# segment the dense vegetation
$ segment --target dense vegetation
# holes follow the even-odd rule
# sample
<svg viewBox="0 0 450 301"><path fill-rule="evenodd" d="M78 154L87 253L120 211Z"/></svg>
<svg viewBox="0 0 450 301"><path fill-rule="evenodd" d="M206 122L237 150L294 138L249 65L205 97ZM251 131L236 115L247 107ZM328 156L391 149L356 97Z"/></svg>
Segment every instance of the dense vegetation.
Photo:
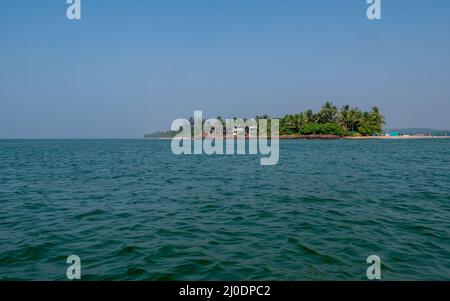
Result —
<svg viewBox="0 0 450 301"><path fill-rule="evenodd" d="M280 135L302 135L325 134L336 135L340 136L355 135L359 134L365 136L377 134L381 134L385 121L384 117L376 106L370 112L364 112L357 108L346 105L339 109L330 102L326 102L319 112L315 113L311 110L293 115L286 115L280 119Z"/></svg>
<svg viewBox="0 0 450 301"><path fill-rule="evenodd" d="M381 134L386 120L377 107L373 107L370 112L361 111L360 109L346 105L339 109L330 102L326 102L322 107L319 112L316 113L310 110L297 114L289 114L279 119L279 134L283 136L298 135L327 135L346 136L357 135L368 136ZM168 138L173 137L178 133L174 132L169 131L165 132L159 132L145 135L145 138ZM257 124L260 119L269 119L269 128L268 133L270 136L270 117L267 115L255 117ZM220 120L225 128L227 122L220 116L216 118ZM191 116L190 121L191 125L194 124L194 120ZM194 130L192 126L191 130Z"/></svg>

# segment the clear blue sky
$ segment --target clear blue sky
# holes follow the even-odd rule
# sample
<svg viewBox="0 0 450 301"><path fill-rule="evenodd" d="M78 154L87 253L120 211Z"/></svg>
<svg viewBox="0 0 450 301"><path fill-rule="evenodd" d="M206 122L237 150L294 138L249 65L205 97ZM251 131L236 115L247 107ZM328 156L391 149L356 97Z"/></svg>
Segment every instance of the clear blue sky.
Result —
<svg viewBox="0 0 450 301"><path fill-rule="evenodd" d="M192 116L194 110L203 110L210 118L219 114L225 117L250 117L267 113L273 116L302 111L309 108L317 110L324 101L331 100L339 106L347 103L366 109L377 104L387 117L388 127L424 127L450 129L450 0L382 0L383 21L369 21L365 16L366 0L122 0L82 0L82 21L66 20L66 0L5 0L0 3L0 138L49 138L140 137L146 132L169 128L173 119Z"/></svg>

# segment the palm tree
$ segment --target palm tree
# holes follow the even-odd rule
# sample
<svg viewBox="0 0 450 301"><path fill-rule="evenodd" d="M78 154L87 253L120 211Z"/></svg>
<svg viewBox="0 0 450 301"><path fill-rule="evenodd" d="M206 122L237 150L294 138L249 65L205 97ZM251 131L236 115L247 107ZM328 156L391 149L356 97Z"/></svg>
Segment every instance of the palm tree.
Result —
<svg viewBox="0 0 450 301"><path fill-rule="evenodd" d="M310 109L308 110L304 113L305 117L305 123L312 123L316 122L316 116L312 110Z"/></svg>
<svg viewBox="0 0 450 301"><path fill-rule="evenodd" d="M220 122L222 125L222 134L225 135L226 133L226 123L220 115L215 118L219 121L220 121Z"/></svg>
<svg viewBox="0 0 450 301"><path fill-rule="evenodd" d="M381 113L378 107L374 106L371 111L370 113L372 117L374 124L380 132L382 131L382 128L385 124L385 118Z"/></svg>
<svg viewBox="0 0 450 301"><path fill-rule="evenodd" d="M299 113L294 116L297 130L297 133L300 129L305 123L305 114L303 113Z"/></svg>
<svg viewBox="0 0 450 301"><path fill-rule="evenodd" d="M339 113L339 117L338 117L340 125L347 131L349 131L351 127L350 110L350 106L348 105L344 105L340 111Z"/></svg>
<svg viewBox="0 0 450 301"><path fill-rule="evenodd" d="M358 130L358 128L362 120L362 112L357 108L350 108L349 114L349 118L350 126L349 130L353 132L357 132Z"/></svg>
<svg viewBox="0 0 450 301"><path fill-rule="evenodd" d="M255 117L257 129L257 134L259 137L259 121L261 118L259 115Z"/></svg>
<svg viewBox="0 0 450 301"><path fill-rule="evenodd" d="M383 115L382 115L377 107L373 107L370 112L365 112L363 113L363 117L359 131L364 135L369 135L378 134L382 132L382 128L385 123L385 120Z"/></svg>
<svg viewBox="0 0 450 301"><path fill-rule="evenodd" d="M282 120L281 131L286 134L293 134L298 132L298 123L296 117L293 115L286 115L286 116L282 118Z"/></svg>
<svg viewBox="0 0 450 301"><path fill-rule="evenodd" d="M326 102L321 109L318 114L318 122L322 124L335 122L337 118L338 108L330 102Z"/></svg>
<svg viewBox="0 0 450 301"><path fill-rule="evenodd" d="M271 134L271 123L270 116L266 114L262 116L262 119L265 119L267 122L267 134L270 138Z"/></svg>

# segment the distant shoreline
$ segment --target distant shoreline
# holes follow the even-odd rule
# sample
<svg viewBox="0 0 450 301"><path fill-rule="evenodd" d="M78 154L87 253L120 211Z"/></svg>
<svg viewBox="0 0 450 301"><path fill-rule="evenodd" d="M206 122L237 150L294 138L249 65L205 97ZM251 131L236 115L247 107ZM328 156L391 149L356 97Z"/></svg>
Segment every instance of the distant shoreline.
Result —
<svg viewBox="0 0 450 301"><path fill-rule="evenodd" d="M406 135L402 136L371 136L363 137L365 136L353 137L344 137L344 139L359 140L374 140L372 139L379 140L409 140L430 139L449 139L450 137L450 136L431 136L411 135Z"/></svg>
<svg viewBox="0 0 450 301"><path fill-rule="evenodd" d="M415 135L393 136L347 136L323 135L286 135L278 137L281 140L416 140L443 139L450 139L450 136L429 136ZM144 140L161 140L184 139L179 137L161 137L157 138L144 138ZM210 139L222 140L229 139L241 139L243 138L229 137L210 137ZM256 138L250 138L246 137L245 140L252 139L258 139ZM199 139L201 138L190 138L193 140ZM264 138L271 139L266 137Z"/></svg>

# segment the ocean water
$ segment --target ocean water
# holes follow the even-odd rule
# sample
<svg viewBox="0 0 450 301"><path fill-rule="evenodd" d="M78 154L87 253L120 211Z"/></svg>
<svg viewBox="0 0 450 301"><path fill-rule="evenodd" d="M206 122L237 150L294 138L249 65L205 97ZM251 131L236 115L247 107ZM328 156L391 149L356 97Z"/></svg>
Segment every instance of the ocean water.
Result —
<svg viewBox="0 0 450 301"><path fill-rule="evenodd" d="M367 256L377 254L382 260L382 280L450 280L450 140L370 141L281 141L279 165L260 167L258 156L176 156L171 153L170 141L120 140L1 140L0 145L0 279L39 280L66 280L67 256L74 254L81 258L82 279L91 280L366 280Z"/></svg>

